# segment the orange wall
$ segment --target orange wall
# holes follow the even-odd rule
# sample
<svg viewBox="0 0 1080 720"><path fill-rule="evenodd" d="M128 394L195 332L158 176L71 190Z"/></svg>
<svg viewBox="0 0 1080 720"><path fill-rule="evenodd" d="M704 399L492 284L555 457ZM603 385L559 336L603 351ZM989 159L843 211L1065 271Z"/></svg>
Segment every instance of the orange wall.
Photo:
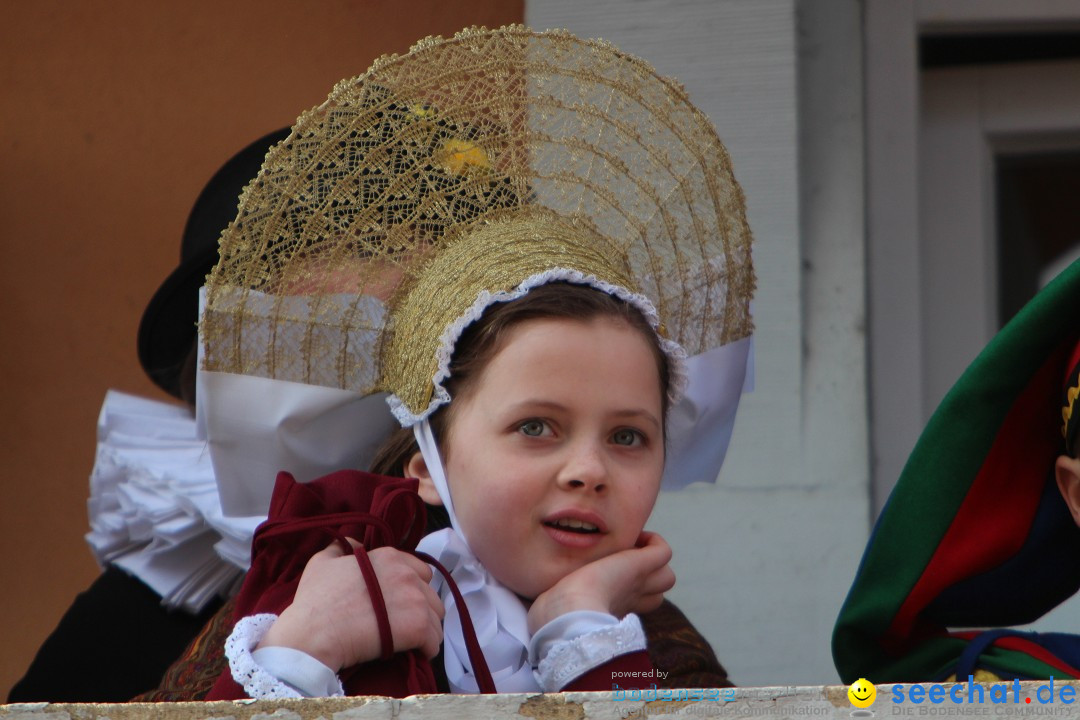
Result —
<svg viewBox="0 0 1080 720"><path fill-rule="evenodd" d="M165 398L142 374L135 355L136 330L143 306L177 262L182 225L201 186L229 155L264 133L292 123L298 113L321 102L337 80L359 74L380 54L406 51L413 41L430 34L450 34L470 24L494 26L523 20L523 0L315 0L186 0L182 2L40 0L5 4L0 15L0 318L5 347L0 354L0 380L5 405L0 417L0 453L4 474L0 518L0 703L75 594L91 582L98 571L85 544L87 479L94 453L96 416L106 388Z"/></svg>

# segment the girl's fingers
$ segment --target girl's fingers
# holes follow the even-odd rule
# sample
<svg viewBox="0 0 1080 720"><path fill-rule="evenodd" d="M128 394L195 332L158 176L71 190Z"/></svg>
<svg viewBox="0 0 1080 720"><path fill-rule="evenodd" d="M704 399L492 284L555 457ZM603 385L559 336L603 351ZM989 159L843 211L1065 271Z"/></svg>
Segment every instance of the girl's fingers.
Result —
<svg viewBox="0 0 1080 720"><path fill-rule="evenodd" d="M646 576L640 587L643 595L652 594L662 594L670 590L675 585L675 575L669 566L665 566Z"/></svg>
<svg viewBox="0 0 1080 720"><path fill-rule="evenodd" d="M372 563L378 567L382 561L389 562L399 561L412 570L425 583L430 582L432 575L432 569L423 561L409 553L401 551L395 548L383 547L371 551Z"/></svg>
<svg viewBox="0 0 1080 720"><path fill-rule="evenodd" d="M664 597L663 593L656 594L644 595L639 597L634 612L639 613L646 613L651 612L659 608L663 601Z"/></svg>
<svg viewBox="0 0 1080 720"><path fill-rule="evenodd" d="M312 654L328 665L339 667L366 661L378 656L378 630L370 606L370 593L352 552L362 544L354 538L346 538L348 545L339 541L332 542L309 559L292 604L282 615L289 618L318 616L335 629L325 637L315 637L318 629L301 626L292 643L277 643L303 649L313 637L331 650ZM383 546L368 553L386 605L397 650L420 649L429 657L437 656L442 640L442 620L445 610L442 602L430 584L432 570L427 564L409 553ZM355 600L359 591L368 599L368 610L358 613ZM280 636L288 628L288 623L279 622L270 630Z"/></svg>
<svg viewBox="0 0 1080 720"><path fill-rule="evenodd" d="M423 644L422 650L427 658L431 659L437 656L442 643L442 625L441 616L434 613L429 613L429 629L427 637L427 641Z"/></svg>
<svg viewBox="0 0 1080 720"><path fill-rule="evenodd" d="M326 547L311 556L311 560L318 558L323 560L328 559L334 559L346 555L345 549L341 547L340 543L335 540ZM360 542L352 538L347 538L344 539L354 548L361 546Z"/></svg>
<svg viewBox="0 0 1080 720"><path fill-rule="evenodd" d="M614 581L620 575L627 573L634 575L636 579L635 584L639 583L667 566L671 559L671 549L661 538L658 542L654 542L628 550L622 551L610 557L615 559L613 565L609 566L609 571L613 571L617 575L609 578Z"/></svg>
<svg viewBox="0 0 1080 720"><path fill-rule="evenodd" d="M636 547L641 548L648 546L665 546L669 547L666 541L662 536L655 532L643 530L640 534L636 543Z"/></svg>
<svg viewBox="0 0 1080 720"><path fill-rule="evenodd" d="M414 569L418 576L427 584L432 579L433 573L432 568L426 563L420 559L408 553L402 553L404 559L407 565Z"/></svg>
<svg viewBox="0 0 1080 720"><path fill-rule="evenodd" d="M312 555L309 561L309 563L317 558L322 560L333 559L341 556L345 553L336 541Z"/></svg>
<svg viewBox="0 0 1080 720"><path fill-rule="evenodd" d="M637 548L650 556L654 556L658 558L665 558L661 564L671 561L672 551L670 545L659 534L651 532L643 531L639 537Z"/></svg>
<svg viewBox="0 0 1080 720"><path fill-rule="evenodd" d="M444 617L445 612L445 608L443 603L436 592L429 585L425 585L424 589L428 603L436 617L440 620Z"/></svg>

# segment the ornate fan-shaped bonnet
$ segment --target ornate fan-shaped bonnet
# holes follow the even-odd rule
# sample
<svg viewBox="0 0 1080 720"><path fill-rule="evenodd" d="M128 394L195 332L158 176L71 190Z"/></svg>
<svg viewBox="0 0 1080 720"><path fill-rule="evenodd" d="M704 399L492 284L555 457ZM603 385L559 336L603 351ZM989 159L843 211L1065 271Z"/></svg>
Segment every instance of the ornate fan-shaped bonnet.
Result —
<svg viewBox="0 0 1080 720"><path fill-rule="evenodd" d="M706 417L730 429L743 380L752 325L748 306L754 285L744 201L725 149L708 119L690 103L682 87L605 42L514 26L496 30L468 29L449 39L428 38L403 55L381 58L362 76L339 83L323 104L301 115L288 138L270 151L261 171L242 196L239 215L221 239L221 260L207 280L200 382L207 426L304 427L334 449L306 453L361 468L394 424L385 399L400 425L414 425L450 399L442 385L457 336L492 303L513 300L539 284L555 281L588 284L634 304L654 326L679 375L669 419L669 474L680 474L674 484L715 479L728 437L708 435ZM240 494L221 488L226 512L257 508L277 469L290 469L304 479L304 468L217 468L226 477L246 472L266 490Z"/></svg>

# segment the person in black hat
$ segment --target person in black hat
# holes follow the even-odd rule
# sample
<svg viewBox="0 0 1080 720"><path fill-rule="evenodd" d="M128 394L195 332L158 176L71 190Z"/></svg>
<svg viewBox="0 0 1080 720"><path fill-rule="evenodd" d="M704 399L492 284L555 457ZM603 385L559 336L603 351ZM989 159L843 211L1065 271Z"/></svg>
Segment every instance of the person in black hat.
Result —
<svg viewBox="0 0 1080 720"><path fill-rule="evenodd" d="M160 595L138 578L110 563L90 588L79 594L50 636L43 643L23 678L11 689L7 702L102 702L125 701L156 686L167 667L172 663L221 605L221 597L209 601L197 612L166 608ZM225 163L204 187L191 211L182 237L180 263L155 293L144 312L138 332L138 356L143 369L157 386L193 409L199 288L218 259L218 236L236 215L238 198L245 185L256 175L268 149L289 135L286 127L254 141Z"/></svg>

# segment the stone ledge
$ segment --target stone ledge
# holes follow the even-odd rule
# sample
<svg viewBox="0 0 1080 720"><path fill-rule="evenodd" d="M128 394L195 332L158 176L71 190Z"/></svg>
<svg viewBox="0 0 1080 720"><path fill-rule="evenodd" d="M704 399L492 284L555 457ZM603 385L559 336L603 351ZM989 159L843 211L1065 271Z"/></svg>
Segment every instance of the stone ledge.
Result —
<svg viewBox="0 0 1080 720"><path fill-rule="evenodd" d="M647 699L631 699L637 691L545 694L459 695L427 695L398 699L371 697L193 703L65 704L40 703L0 705L0 720L139 720L146 718L177 720L474 720L529 718L533 720L623 720L630 718L785 718L799 720L811 718L894 717L972 716L1051 717L1080 717L1080 681L1058 681L1051 686L1049 681L994 683L960 683L961 704L950 701L948 691L956 685L941 683L935 695L928 692L937 685L923 682L913 702L911 690L915 685L880 685L875 703L865 711L851 707L845 686L768 687L719 690L644 691ZM684 693L681 698L696 697L685 693L702 693L703 699L651 699L650 692ZM981 686L984 703L966 703L968 691L977 696ZM895 702L894 688L899 689L903 702ZM1075 697L1075 705L1066 698Z"/></svg>
<svg viewBox="0 0 1080 720"><path fill-rule="evenodd" d="M194 703L71 704L45 703L0 705L0 720L133 720L152 717L167 720L417 720L523 718L538 720L622 720L633 717L678 718L698 717L741 718L849 718L852 709L846 697L847 687L789 687L785 688L734 688L718 699L686 700L617 700L611 692L545 694L457 695L431 695L397 699L372 697ZM700 693L721 693L725 691L709 690ZM671 693L694 693L686 690Z"/></svg>

